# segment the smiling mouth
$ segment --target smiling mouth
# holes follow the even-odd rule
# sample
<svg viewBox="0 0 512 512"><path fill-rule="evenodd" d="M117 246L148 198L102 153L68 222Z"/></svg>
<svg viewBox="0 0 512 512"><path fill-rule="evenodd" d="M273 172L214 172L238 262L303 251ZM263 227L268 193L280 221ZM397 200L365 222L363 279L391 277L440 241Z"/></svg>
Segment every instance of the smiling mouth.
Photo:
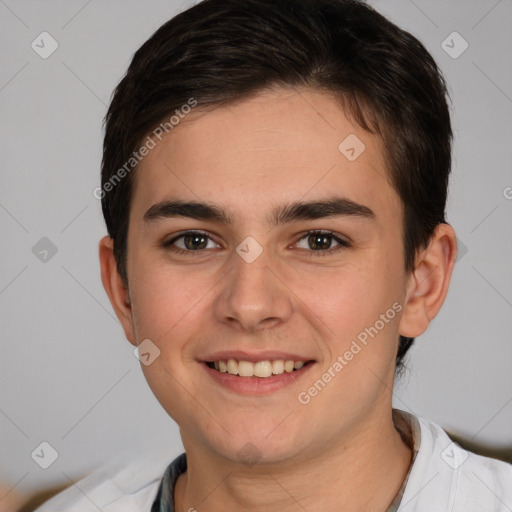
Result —
<svg viewBox="0 0 512 512"><path fill-rule="evenodd" d="M243 377L252 377L267 378L285 373L291 373L299 370L305 366L313 363L314 361L273 360L267 360L254 362L242 360L226 359L228 360L210 361L205 363L208 367L221 373L227 373L234 376Z"/></svg>

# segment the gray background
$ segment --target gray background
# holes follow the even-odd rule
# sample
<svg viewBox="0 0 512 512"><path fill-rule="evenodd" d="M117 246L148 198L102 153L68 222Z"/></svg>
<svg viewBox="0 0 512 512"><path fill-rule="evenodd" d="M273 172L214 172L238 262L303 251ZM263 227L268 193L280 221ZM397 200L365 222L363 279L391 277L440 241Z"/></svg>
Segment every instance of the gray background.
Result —
<svg viewBox="0 0 512 512"><path fill-rule="evenodd" d="M141 447L149 449L162 443L170 461L182 449L177 427L153 397L103 290L100 278L97 243L105 232L99 202L92 194L99 183L103 117L112 91L124 72L134 51L165 21L192 2L164 1L0 0L0 99L1 121L0 224L2 245L0 275L1 350L0 357L0 478L22 491L32 491L49 484L70 482L117 454ZM375 8L423 41L445 73L453 100L454 162L447 217L457 231L462 250L444 308L412 350L409 372L395 388L395 406L432 419L445 427L490 444L512 444L512 268L512 139L512 0L444 1L374 0ZM45 471L30 456L43 440L53 445L59 458ZM30 45L45 30L57 40L59 47L48 59L42 59ZM441 45L455 30L470 44L463 54L453 59ZM41 261L33 248L46 236L58 249ZM461 40L448 38L452 53L461 49Z"/></svg>

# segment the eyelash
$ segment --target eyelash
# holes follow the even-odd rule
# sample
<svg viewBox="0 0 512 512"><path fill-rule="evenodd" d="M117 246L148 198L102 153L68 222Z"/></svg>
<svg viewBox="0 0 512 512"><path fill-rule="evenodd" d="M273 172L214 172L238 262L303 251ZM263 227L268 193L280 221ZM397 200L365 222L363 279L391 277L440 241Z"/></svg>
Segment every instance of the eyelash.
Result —
<svg viewBox="0 0 512 512"><path fill-rule="evenodd" d="M307 257L319 257L339 252L341 250L351 247L351 243L346 240L339 238L333 231L319 230L310 230L300 234L298 240L294 243L296 244L305 238L314 235L322 235L333 238L332 239L340 244L337 247L325 250L304 250L309 253ZM184 255L195 255L204 251L206 249L194 250L186 250L172 245L178 240L187 236L196 235L204 236L213 241L209 233L204 231L187 231L169 240L162 243L163 247L177 254Z"/></svg>

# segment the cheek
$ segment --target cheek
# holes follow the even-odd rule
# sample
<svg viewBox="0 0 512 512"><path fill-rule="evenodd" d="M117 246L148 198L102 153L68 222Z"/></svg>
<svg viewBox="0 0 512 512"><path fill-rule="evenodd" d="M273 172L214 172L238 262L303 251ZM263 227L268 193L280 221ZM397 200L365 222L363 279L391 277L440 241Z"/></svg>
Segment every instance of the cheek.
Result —
<svg viewBox="0 0 512 512"><path fill-rule="evenodd" d="M372 278L364 269L354 265L346 265L335 268L327 269L320 269L303 275L300 281L295 282L294 288L301 290L298 294L311 311L326 324L326 326L337 334L355 325L363 319L371 307L371 303L374 298L372 294Z"/></svg>
<svg viewBox="0 0 512 512"><path fill-rule="evenodd" d="M134 276L134 285L130 284L133 298L132 302L137 339L151 338L158 345L173 339L173 348L183 335L183 329L200 314L207 295L210 288L208 280L205 276L198 272L187 271L183 269L177 270L164 265L146 265L142 262ZM181 333L180 338L175 335Z"/></svg>
<svg viewBox="0 0 512 512"><path fill-rule="evenodd" d="M296 281L293 287L300 290L297 294L305 305L311 322L318 326L328 343L333 359L349 350L353 342L358 342L362 349L356 358L367 363L372 359L381 359L383 354L389 352L396 341L398 325L398 313L393 307L399 297L397 284L398 278L394 280L389 271L384 278L385 268L378 268L378 262L371 263L366 260L366 264L346 266L310 274L300 282ZM372 344L372 350L364 350Z"/></svg>
<svg viewBox="0 0 512 512"><path fill-rule="evenodd" d="M190 379L189 365L191 361L188 347L197 335L208 322L206 309L212 306L208 294L211 287L208 280L197 272L173 270L167 266L149 266L141 265L141 269L134 280L132 305L137 342L147 339L151 340L159 350L158 357L149 365L141 365L142 370L151 389L164 408L173 418L180 415L190 406L186 399L182 401L183 389L193 389L193 383Z"/></svg>

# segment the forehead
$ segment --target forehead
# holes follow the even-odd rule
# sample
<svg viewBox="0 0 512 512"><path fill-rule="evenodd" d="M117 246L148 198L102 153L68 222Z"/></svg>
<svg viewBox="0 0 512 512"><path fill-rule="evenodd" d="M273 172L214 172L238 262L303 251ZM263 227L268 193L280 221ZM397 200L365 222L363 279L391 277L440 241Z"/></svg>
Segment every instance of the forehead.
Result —
<svg viewBox="0 0 512 512"><path fill-rule="evenodd" d="M380 137L364 130L348 118L337 101L329 94L308 89L285 89L281 88L259 93L251 98L206 110L196 109L189 114L144 158L135 175L132 212L139 217L154 203L167 199L205 200L226 205L236 215L256 216L267 208L302 198L311 200L336 193L363 204L372 203L372 209L389 209L390 203L397 203L397 197L390 184L383 145Z"/></svg>

